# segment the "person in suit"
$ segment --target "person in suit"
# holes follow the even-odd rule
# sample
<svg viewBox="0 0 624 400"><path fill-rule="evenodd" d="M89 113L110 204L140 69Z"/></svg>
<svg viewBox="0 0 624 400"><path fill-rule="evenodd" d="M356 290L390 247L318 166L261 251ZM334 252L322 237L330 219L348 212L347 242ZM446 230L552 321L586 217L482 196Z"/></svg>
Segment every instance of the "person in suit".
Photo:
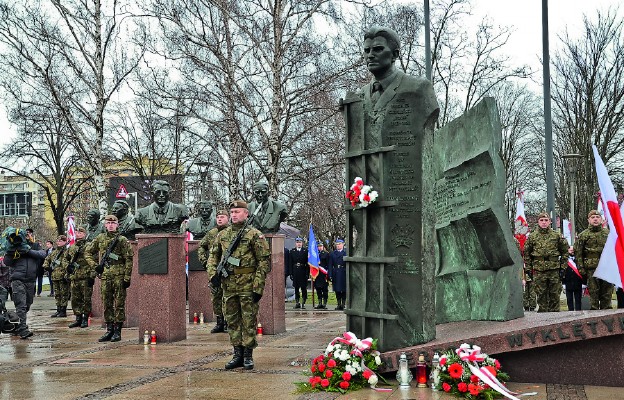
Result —
<svg viewBox="0 0 624 400"><path fill-rule="evenodd" d="M310 274L308 263L308 251L303 245L303 240L300 236L295 239L295 248L291 249L289 253L290 276L295 289L295 299L296 303L294 307L296 309L302 308L305 309L305 304L307 300L307 284Z"/></svg>
<svg viewBox="0 0 624 400"><path fill-rule="evenodd" d="M335 243L335 250L330 255L328 265L329 273L329 277L332 283L334 292L336 293L337 305L336 310L344 310L346 301L346 293L347 289L346 280L346 263L344 260L347 254L344 248L344 240L339 238Z"/></svg>

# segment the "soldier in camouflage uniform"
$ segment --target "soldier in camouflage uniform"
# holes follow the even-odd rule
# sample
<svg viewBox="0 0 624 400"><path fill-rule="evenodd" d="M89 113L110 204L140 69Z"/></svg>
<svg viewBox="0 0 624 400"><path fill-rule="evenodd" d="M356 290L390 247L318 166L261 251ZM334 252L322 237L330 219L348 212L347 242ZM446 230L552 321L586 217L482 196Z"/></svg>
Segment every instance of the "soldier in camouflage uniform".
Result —
<svg viewBox="0 0 624 400"><path fill-rule="evenodd" d="M45 260L43 266L44 270L52 272L50 275L53 283L57 308L56 313L50 316L53 318L58 317L66 317L66 311L70 293L70 288L69 283L66 279L67 267L65 260L65 254L66 250L67 238L65 235L58 235L56 242L56 247L52 252Z"/></svg>
<svg viewBox="0 0 624 400"><path fill-rule="evenodd" d="M71 299L72 307L76 320L68 326L70 328L80 327L85 329L88 325L88 317L91 312L92 302L91 300L93 291L94 279L96 275L95 270L87 261L85 257L85 253L88 243L86 239L87 232L85 227L78 227L76 233L76 241L74 245L70 246L66 252L65 261L66 261L68 277L71 282Z"/></svg>
<svg viewBox="0 0 624 400"><path fill-rule="evenodd" d="M203 265L207 265L209 256L210 250L215 241L217 234L228 226L229 216L229 212L226 210L218 210L216 217L216 227L210 230L202 239L199 244L198 251L198 258ZM212 302L214 315L216 315L217 323L210 332L213 333L227 332L228 331L223 312L223 289L219 286L211 287Z"/></svg>
<svg viewBox="0 0 624 400"><path fill-rule="evenodd" d="M234 348L234 356L225 366L226 370L240 367L249 370L254 369L253 354L253 349L257 346L256 331L258 304L263 294L266 277L270 270L270 251L268 243L263 235L258 229L248 226L245 230L238 246L228 260L227 269L229 274L226 278L220 276L220 285L223 290L224 304L224 313L228 326L230 341ZM217 267L232 241L243 227L249 215L246 202L239 200L230 203L230 216L232 225L219 232L211 249L208 262L208 273L213 285L217 276Z"/></svg>
<svg viewBox="0 0 624 400"><path fill-rule="evenodd" d="M550 226L551 219L547 213L540 213L538 217L538 229L530 235L525 243L524 252L525 267L532 272L533 283L535 292L537 298L538 312L556 312L560 311L560 296L562 289L561 279L563 271L562 264L566 262L568 257L568 243L559 233L553 230Z"/></svg>
<svg viewBox="0 0 624 400"><path fill-rule="evenodd" d="M589 227L581 233L575 243L574 250L577 257L577 265L582 276L587 280L587 284L590 295L591 310L604 309L611 309L613 286L612 284L603 280L592 277L598 265L601 254L606 242L609 231L602 227L602 216L595 210L591 210L588 215Z"/></svg>
<svg viewBox="0 0 624 400"><path fill-rule="evenodd" d="M133 252L128 239L117 232L118 226L118 218L114 215L107 215L104 222L107 232L98 235L86 250L85 257L90 266L95 269L101 279L101 293L104 310L104 317L107 331L99 340L99 342L109 341L114 342L121 340L121 329L126 317L125 312L126 289L130 286L133 261ZM110 247L110 251L102 271L94 268L100 264L96 261L105 256ZM117 243L113 242L117 237Z"/></svg>

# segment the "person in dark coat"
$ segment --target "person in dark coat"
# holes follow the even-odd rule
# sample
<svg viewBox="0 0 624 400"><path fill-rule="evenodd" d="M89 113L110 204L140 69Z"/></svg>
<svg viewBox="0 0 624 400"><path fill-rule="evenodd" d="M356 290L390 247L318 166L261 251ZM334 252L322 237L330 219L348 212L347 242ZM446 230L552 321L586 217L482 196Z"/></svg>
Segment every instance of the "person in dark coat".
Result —
<svg viewBox="0 0 624 400"><path fill-rule="evenodd" d="M44 274L45 272L43 268L43 260L41 260L39 264L37 269L36 290L36 296L40 297L42 291L43 281ZM32 250L41 250L41 245L36 242L33 229L27 227L26 232L27 243Z"/></svg>
<svg viewBox="0 0 624 400"><path fill-rule="evenodd" d="M319 268L320 270L318 275L314 281L314 287L318 295L319 303L315 308L318 309L327 309L328 289L328 274L323 270L327 271L329 259L329 253L325 250L322 242L318 242L317 246L319 257Z"/></svg>
<svg viewBox="0 0 624 400"><path fill-rule="evenodd" d="M564 272L563 281L565 288L568 310L571 311L581 311L581 304L583 279L568 265ZM569 250L570 255L569 260L574 261L574 251L572 247Z"/></svg>
<svg viewBox="0 0 624 400"><path fill-rule="evenodd" d="M346 264L343 258L347 255L344 246L344 239L336 239L335 246L336 249L330 255L328 266L329 266L329 277L332 283L334 292L336 293L337 305L336 310L344 310L346 299Z"/></svg>
<svg viewBox="0 0 624 400"><path fill-rule="evenodd" d="M295 248L291 249L289 253L290 275L292 281L295 289L295 298L296 304L294 308L297 309L301 308L305 309L305 304L307 300L307 282L310 276L310 273L308 263L308 253L307 248L303 247L303 240L300 236L295 239Z"/></svg>

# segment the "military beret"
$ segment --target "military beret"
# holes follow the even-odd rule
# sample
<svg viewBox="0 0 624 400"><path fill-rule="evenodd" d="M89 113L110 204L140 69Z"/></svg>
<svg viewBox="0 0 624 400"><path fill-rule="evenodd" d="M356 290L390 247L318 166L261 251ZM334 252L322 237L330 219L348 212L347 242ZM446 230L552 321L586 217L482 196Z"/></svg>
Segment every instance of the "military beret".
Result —
<svg viewBox="0 0 624 400"><path fill-rule="evenodd" d="M218 217L218 215L222 215L229 216L229 211L224 209L220 209L222 210L218 210L216 214Z"/></svg>
<svg viewBox="0 0 624 400"><path fill-rule="evenodd" d="M104 217L104 221L111 221L118 222L118 218L114 215L110 214Z"/></svg>
<svg viewBox="0 0 624 400"><path fill-rule="evenodd" d="M590 210L588 214L588 218L592 217L593 215L597 215L602 217L600 213L596 210Z"/></svg>
<svg viewBox="0 0 624 400"><path fill-rule="evenodd" d="M550 215L549 214L545 212L542 212L538 214L538 219L545 218L546 218L550 219Z"/></svg>
<svg viewBox="0 0 624 400"><path fill-rule="evenodd" d="M67 236L65 235L60 235L56 238L58 239L56 240L67 241Z"/></svg>
<svg viewBox="0 0 624 400"><path fill-rule="evenodd" d="M87 232L86 228L85 228L81 226L76 229L77 231L86 233Z"/></svg>
<svg viewBox="0 0 624 400"><path fill-rule="evenodd" d="M344 243L344 240L340 238L339 238L335 240L335 243Z"/></svg>
<svg viewBox="0 0 624 400"><path fill-rule="evenodd" d="M237 208L241 208L246 209L248 208L246 202L242 200L235 200L231 202L229 206L230 209Z"/></svg>

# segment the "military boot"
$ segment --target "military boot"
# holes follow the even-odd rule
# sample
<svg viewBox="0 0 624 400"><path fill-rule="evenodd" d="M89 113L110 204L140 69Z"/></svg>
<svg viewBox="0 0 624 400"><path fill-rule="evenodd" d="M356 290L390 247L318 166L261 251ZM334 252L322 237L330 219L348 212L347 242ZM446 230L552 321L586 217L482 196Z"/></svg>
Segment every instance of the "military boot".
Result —
<svg viewBox="0 0 624 400"><path fill-rule="evenodd" d="M76 315L76 320L67 327L72 328L73 328L81 326L82 322L82 315L78 314L80 315Z"/></svg>
<svg viewBox="0 0 624 400"><path fill-rule="evenodd" d="M225 331L224 328L224 317L220 316L217 316L217 322L210 332L211 333L220 333Z"/></svg>
<svg viewBox="0 0 624 400"><path fill-rule="evenodd" d="M253 353L253 348L245 347L244 349L244 353L243 368L246 370L250 370L254 368Z"/></svg>
<svg viewBox="0 0 624 400"><path fill-rule="evenodd" d="M240 367L243 367L244 364L243 359L243 355L244 347L242 346L235 346L234 349L234 354L232 360L231 360L225 365L225 369L232 369Z"/></svg>
<svg viewBox="0 0 624 400"><path fill-rule="evenodd" d="M59 316L60 311L60 307L58 306L57 305L56 312L57 313L55 313L50 316L51 318L55 318Z"/></svg>
<svg viewBox="0 0 624 400"><path fill-rule="evenodd" d="M80 327L83 328L89 327L88 326L88 314L82 314L82 319Z"/></svg>
<svg viewBox="0 0 624 400"><path fill-rule="evenodd" d="M113 324L113 334L110 340L112 342L117 342L121 340L121 333L123 322L118 322Z"/></svg>
<svg viewBox="0 0 624 400"><path fill-rule="evenodd" d="M112 336L113 336L113 323L109 322L106 322L106 327L107 331L106 332L103 336L99 338L98 342L103 342L110 341Z"/></svg>
<svg viewBox="0 0 624 400"><path fill-rule="evenodd" d="M65 307L59 307L59 312L57 316L58 317L67 317L66 311L67 307L68 306L63 306Z"/></svg>

